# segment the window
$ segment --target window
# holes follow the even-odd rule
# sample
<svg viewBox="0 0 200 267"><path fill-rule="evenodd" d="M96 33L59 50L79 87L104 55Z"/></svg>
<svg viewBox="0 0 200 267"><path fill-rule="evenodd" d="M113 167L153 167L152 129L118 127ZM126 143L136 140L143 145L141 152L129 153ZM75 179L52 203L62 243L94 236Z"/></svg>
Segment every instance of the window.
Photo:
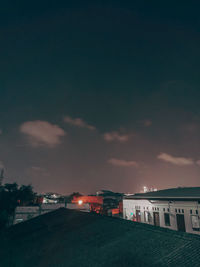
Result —
<svg viewBox="0 0 200 267"><path fill-rule="evenodd" d="M140 210L140 206L135 206L135 210L136 209Z"/></svg>
<svg viewBox="0 0 200 267"><path fill-rule="evenodd" d="M159 208L156 209L159 211Z"/></svg>
<svg viewBox="0 0 200 267"><path fill-rule="evenodd" d="M190 214L192 214L192 210L190 210Z"/></svg>
<svg viewBox="0 0 200 267"><path fill-rule="evenodd" d="M182 213L184 213L184 209L182 209Z"/></svg>
<svg viewBox="0 0 200 267"><path fill-rule="evenodd" d="M152 207L152 210L154 210L154 207Z"/></svg>
<svg viewBox="0 0 200 267"><path fill-rule="evenodd" d="M176 214L177 213L177 209L175 209Z"/></svg>
<svg viewBox="0 0 200 267"><path fill-rule="evenodd" d="M164 213L165 212L165 208L163 208Z"/></svg>
<svg viewBox="0 0 200 267"><path fill-rule="evenodd" d="M169 213L164 213L165 226L170 226L170 217Z"/></svg>
<svg viewBox="0 0 200 267"><path fill-rule="evenodd" d="M167 211L170 212L170 209L168 207Z"/></svg>
<svg viewBox="0 0 200 267"><path fill-rule="evenodd" d="M145 211L144 214L144 220L146 223L150 223L151 221L151 216L149 212L147 211Z"/></svg>
<svg viewBox="0 0 200 267"><path fill-rule="evenodd" d="M148 211L148 206L147 209Z"/></svg>
<svg viewBox="0 0 200 267"><path fill-rule="evenodd" d="M181 212L179 208L178 210L179 214Z"/></svg>
<svg viewBox="0 0 200 267"><path fill-rule="evenodd" d="M196 210L196 214L198 214L198 210Z"/></svg>
<svg viewBox="0 0 200 267"><path fill-rule="evenodd" d="M200 231L200 227L199 220L197 215L191 215L192 229L195 231Z"/></svg>

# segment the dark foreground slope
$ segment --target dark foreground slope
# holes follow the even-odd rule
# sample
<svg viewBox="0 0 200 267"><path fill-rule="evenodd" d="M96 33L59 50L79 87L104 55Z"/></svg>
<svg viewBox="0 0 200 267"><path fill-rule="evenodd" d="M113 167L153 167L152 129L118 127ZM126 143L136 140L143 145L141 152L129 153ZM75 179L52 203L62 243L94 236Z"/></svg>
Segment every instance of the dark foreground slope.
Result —
<svg viewBox="0 0 200 267"><path fill-rule="evenodd" d="M40 216L31 220L12 227L1 237L0 252L0 266L27 267L33 267L44 266L69 267L74 266L78 267L83 266L87 267L106 266L122 267L133 266L200 266L200 237L198 236L168 230L151 226L113 218L63 209L62 209Z"/></svg>

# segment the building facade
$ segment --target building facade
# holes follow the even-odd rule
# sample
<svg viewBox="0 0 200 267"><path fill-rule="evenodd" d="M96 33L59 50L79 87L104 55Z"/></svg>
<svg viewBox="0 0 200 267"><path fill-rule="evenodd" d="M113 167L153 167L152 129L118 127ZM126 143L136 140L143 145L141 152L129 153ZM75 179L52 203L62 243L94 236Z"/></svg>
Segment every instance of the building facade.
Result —
<svg viewBox="0 0 200 267"><path fill-rule="evenodd" d="M48 203L43 203L43 204L36 206L18 206L15 211L14 221L13 224L16 224L33 218L38 216L52 211L60 208L64 208L82 211L83 212L90 212L90 205L88 204L83 204L81 205L69 203L56 203L52 204Z"/></svg>
<svg viewBox="0 0 200 267"><path fill-rule="evenodd" d="M123 218L126 219L162 227L168 228L174 230L182 231L196 234L200 234L200 187L193 188L177 188L162 190L159 191L133 195L124 197L123 202Z"/></svg>
<svg viewBox="0 0 200 267"><path fill-rule="evenodd" d="M15 213L14 220L13 224L15 224L31 219L35 217L43 214L60 208L64 208L66 207L65 203L60 203L56 204L43 204L39 206L20 206L16 207Z"/></svg>

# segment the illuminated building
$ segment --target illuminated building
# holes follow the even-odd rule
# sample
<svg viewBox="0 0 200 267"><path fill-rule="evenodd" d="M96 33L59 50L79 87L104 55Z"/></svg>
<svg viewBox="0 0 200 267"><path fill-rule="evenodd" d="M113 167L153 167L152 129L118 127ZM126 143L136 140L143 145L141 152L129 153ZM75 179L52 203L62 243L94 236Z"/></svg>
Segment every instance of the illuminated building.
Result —
<svg viewBox="0 0 200 267"><path fill-rule="evenodd" d="M200 234L200 187L192 187L188 188L175 188L151 192L137 194L129 196L125 196L123 199L123 218L130 220L167 228L174 230L184 231L191 233Z"/></svg>

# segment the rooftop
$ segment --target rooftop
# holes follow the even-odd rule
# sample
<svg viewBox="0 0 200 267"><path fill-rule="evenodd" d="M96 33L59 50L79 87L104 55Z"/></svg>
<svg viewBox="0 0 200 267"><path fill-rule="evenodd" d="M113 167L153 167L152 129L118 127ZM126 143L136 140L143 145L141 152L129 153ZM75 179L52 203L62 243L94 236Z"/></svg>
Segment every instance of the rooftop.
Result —
<svg viewBox="0 0 200 267"><path fill-rule="evenodd" d="M139 193L132 195L124 197L126 199L200 199L200 187L179 187L177 188L173 188L156 191L144 193Z"/></svg>
<svg viewBox="0 0 200 267"><path fill-rule="evenodd" d="M113 266L117 267L148 266L189 266L200 266L199 252L200 248L200 237L195 235L179 232L157 227L116 218L100 216L100 215L69 210L63 208L16 225L8 229L7 232L1 235L0 252L1 266L25 266L33 267L46 266L51 267L55 266L64 267L66 266L71 267L79 266L86 267L106 267Z"/></svg>

